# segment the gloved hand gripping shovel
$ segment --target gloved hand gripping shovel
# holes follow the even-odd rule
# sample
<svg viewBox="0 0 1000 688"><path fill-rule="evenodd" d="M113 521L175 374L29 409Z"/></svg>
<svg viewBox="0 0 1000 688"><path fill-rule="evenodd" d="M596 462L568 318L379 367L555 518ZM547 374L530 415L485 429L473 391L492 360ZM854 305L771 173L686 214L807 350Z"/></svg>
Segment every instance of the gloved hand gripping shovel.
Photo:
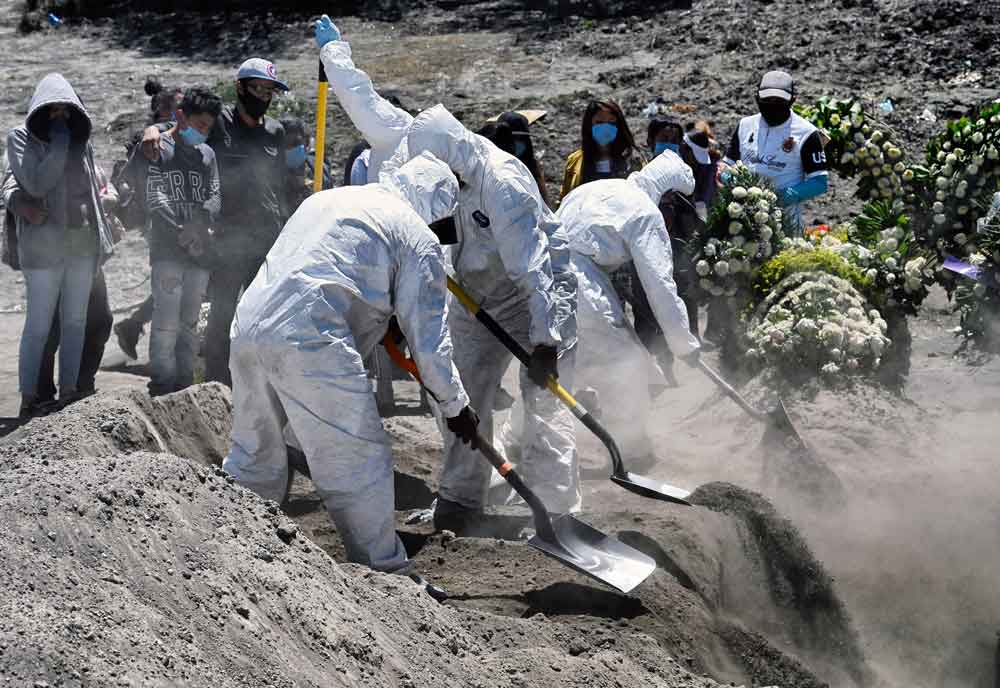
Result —
<svg viewBox="0 0 1000 688"><path fill-rule="evenodd" d="M489 462L531 509L536 533L528 540L528 544L563 564L625 593L629 592L646 579L656 568L655 561L641 552L567 514L551 516L539 498L523 481L512 466L481 435L477 435L478 449ZM392 359L402 368L421 381L415 363L402 354L391 337L387 335L383 342Z"/></svg>
<svg viewBox="0 0 1000 688"><path fill-rule="evenodd" d="M754 407L716 372L703 361L699 360L698 367L731 399L735 402L749 415L756 420L768 423L765 433L765 443L770 433L779 433L782 440L793 440L796 446L788 448L810 452L804 440L795 427L783 402L779 399L777 407L769 412L760 411Z"/></svg>
<svg viewBox="0 0 1000 688"><path fill-rule="evenodd" d="M606 429L551 376L547 382L547 388L560 399L581 422L604 444L610 455L612 472L610 479L621 487L644 497L687 505L690 491L629 472L625 468L618 446ZM487 313L477 305L458 283L448 277L448 288L470 313L507 347L522 364L530 366L530 354Z"/></svg>

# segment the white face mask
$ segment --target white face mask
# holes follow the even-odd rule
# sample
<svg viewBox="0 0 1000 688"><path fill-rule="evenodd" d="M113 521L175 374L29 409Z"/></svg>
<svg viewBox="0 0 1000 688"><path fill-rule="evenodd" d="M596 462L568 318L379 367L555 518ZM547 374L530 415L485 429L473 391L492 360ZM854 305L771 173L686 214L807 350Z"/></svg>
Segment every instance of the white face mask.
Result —
<svg viewBox="0 0 1000 688"><path fill-rule="evenodd" d="M610 159L604 159L595 161L595 172L602 174L610 174L612 168Z"/></svg>

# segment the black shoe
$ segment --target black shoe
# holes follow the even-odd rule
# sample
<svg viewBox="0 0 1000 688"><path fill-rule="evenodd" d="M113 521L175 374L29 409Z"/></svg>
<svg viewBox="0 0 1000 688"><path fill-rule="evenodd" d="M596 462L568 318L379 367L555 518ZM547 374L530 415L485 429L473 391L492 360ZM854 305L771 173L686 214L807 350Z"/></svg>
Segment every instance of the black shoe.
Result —
<svg viewBox="0 0 1000 688"><path fill-rule="evenodd" d="M116 336L119 347L128 358L134 360L138 359L137 347L139 339L143 334L143 328L142 324L127 319L114 325L113 329Z"/></svg>
<svg viewBox="0 0 1000 688"><path fill-rule="evenodd" d="M408 577L423 588L427 594L440 603L448 599L449 594L442 588L429 582L420 575L416 573L410 573Z"/></svg>
<svg viewBox="0 0 1000 688"><path fill-rule="evenodd" d="M457 534L464 532L467 528L469 521L479 517L481 513L479 510L469 508L455 502L443 498L439 496L436 501L433 517L435 531L449 530Z"/></svg>

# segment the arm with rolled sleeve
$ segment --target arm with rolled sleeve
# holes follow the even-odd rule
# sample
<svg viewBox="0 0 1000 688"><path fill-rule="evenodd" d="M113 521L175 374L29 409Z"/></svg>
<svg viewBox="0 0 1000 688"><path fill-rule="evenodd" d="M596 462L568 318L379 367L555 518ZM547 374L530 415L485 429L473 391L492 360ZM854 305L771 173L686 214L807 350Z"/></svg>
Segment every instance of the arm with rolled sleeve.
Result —
<svg viewBox="0 0 1000 688"><path fill-rule="evenodd" d="M447 277L444 266L444 257L440 246L430 240L414 249L408 249L401 258L395 281L395 309L398 321L418 368L424 385L434 396L443 415L447 418L455 417L470 402L452 360L452 345L446 322Z"/></svg>
<svg viewBox="0 0 1000 688"><path fill-rule="evenodd" d="M685 356L701 348L698 341L690 331L686 307L680 298L673 277L673 266L670 239L660 213L646 213L629 222L622 235L629 250L638 275L655 315L672 351L679 356Z"/></svg>
<svg viewBox="0 0 1000 688"><path fill-rule="evenodd" d="M368 74L356 67L352 60L350 46L346 41L336 40L322 46L320 56L329 84L348 116L370 145L382 155L388 158L402 139L414 119L410 114L395 106L376 92Z"/></svg>
<svg viewBox="0 0 1000 688"><path fill-rule="evenodd" d="M561 340L558 331L556 300L548 237L539 226L538 208L530 191L519 186L516 181L502 184L495 189L484 193L487 203L487 216L491 218L491 232L508 277L527 298L531 318L529 341L532 346L557 346Z"/></svg>
<svg viewBox="0 0 1000 688"><path fill-rule="evenodd" d="M7 152L10 168L22 191L35 198L41 199L63 181L70 141L70 135L67 127L51 126L50 141L46 144L36 143L26 129L20 128L12 130L7 136Z"/></svg>

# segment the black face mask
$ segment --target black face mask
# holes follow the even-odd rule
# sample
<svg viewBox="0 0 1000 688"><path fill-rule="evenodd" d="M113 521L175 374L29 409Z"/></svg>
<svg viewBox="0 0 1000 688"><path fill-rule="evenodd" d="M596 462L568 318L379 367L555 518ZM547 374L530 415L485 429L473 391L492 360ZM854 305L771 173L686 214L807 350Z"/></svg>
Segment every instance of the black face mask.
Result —
<svg viewBox="0 0 1000 688"><path fill-rule="evenodd" d="M454 217L448 217L434 222L428 225L437 237L442 245L450 245L458 243L457 232Z"/></svg>
<svg viewBox="0 0 1000 688"><path fill-rule="evenodd" d="M270 100L263 100L255 96L248 91L244 90L237 94L240 102L243 106L246 112L251 118L258 119L266 113L270 104Z"/></svg>
<svg viewBox="0 0 1000 688"><path fill-rule="evenodd" d="M758 99L757 102L759 110L766 123L770 126L777 126L787 121L791 115L791 101L769 99L765 100Z"/></svg>

